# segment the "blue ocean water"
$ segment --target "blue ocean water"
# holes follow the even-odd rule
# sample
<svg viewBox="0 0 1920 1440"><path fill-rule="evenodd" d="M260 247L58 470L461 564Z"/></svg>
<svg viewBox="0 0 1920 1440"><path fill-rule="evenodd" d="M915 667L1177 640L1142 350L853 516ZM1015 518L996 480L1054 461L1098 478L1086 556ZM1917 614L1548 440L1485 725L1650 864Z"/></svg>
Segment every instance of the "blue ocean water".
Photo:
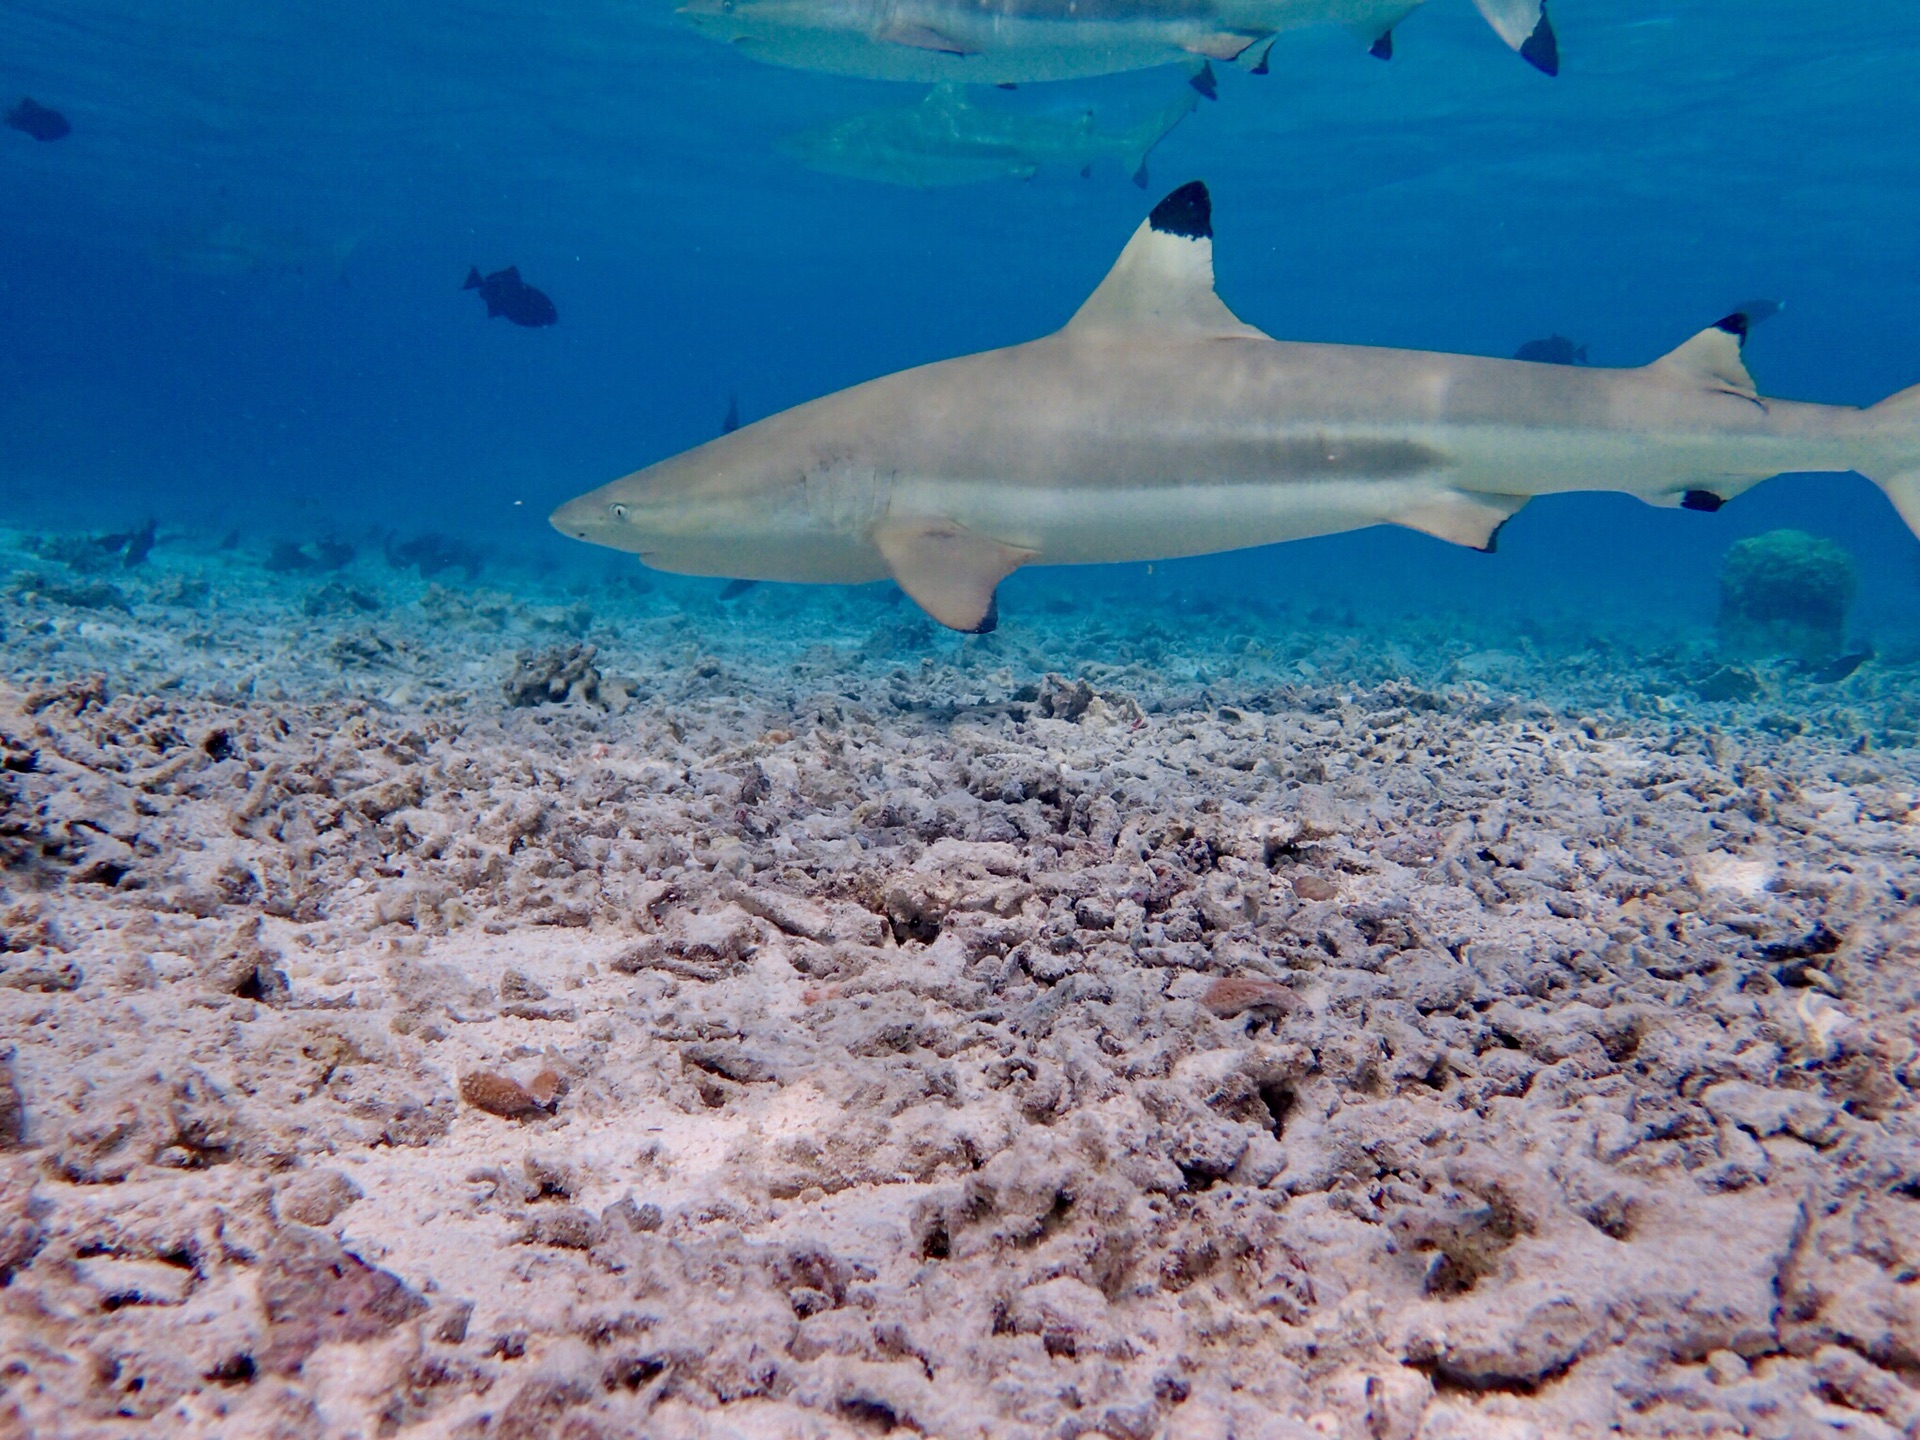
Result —
<svg viewBox="0 0 1920 1440"><path fill-rule="evenodd" d="M1754 335L1747 357L1767 394L1865 404L1920 379L1916 269L1920 29L1900 0L1815 6L1568 0L1555 7L1564 71L1548 80L1500 45L1466 0L1433 0L1400 26L1396 58L1381 65L1339 29L1282 36L1265 78L1221 66L1219 93L1156 151L1144 193L1115 166L924 192L815 174L774 151L782 134L913 97L918 89L763 66L692 33L662 0L538 6L8 0L0 9L0 100L29 94L69 116L74 134L52 145L0 131L0 524L118 527L139 521L278 534L430 529L482 539L498 562L605 570L612 560L551 533L544 516L560 500L711 436L735 393L748 419L909 364L1026 339L1060 324L1098 280L1154 197L1193 176L1213 187L1221 295L1275 336L1501 354L1553 330L1585 341L1596 364L1642 364L1749 296L1780 296L1788 308ZM1733 539L1789 525L1841 540L1863 566L1857 628L1884 636L1920 611L1920 547L1875 488L1855 476L1774 480L1713 516L1657 511L1620 496L1548 498L1515 519L1492 560L1392 529L1160 567L1014 576L1004 603L1062 584L1135 595L1203 591L1404 610L1711 618L1715 566ZM562 322L537 332L486 319L461 278L512 263L557 300ZM1033 104L1160 104L1179 71L1026 88Z"/></svg>

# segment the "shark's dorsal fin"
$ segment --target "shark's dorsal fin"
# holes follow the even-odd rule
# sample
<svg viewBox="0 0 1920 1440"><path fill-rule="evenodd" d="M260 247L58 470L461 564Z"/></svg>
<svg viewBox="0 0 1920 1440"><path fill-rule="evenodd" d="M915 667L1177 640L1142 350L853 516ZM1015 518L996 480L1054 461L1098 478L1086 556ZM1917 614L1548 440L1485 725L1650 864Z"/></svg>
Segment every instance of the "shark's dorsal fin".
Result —
<svg viewBox="0 0 1920 1440"><path fill-rule="evenodd" d="M1020 565L1036 557L1036 552L1005 544L976 533L949 519L888 518L875 527L873 539L899 586L932 618L951 629L972 633L988 633L996 624L995 592L1000 581Z"/></svg>
<svg viewBox="0 0 1920 1440"><path fill-rule="evenodd" d="M1238 338L1269 338L1234 316L1214 292L1210 196L1204 184L1195 180L1165 196L1136 231L1105 278L1068 323L1065 333L1077 335L1097 331L1150 328Z"/></svg>
<svg viewBox="0 0 1920 1440"><path fill-rule="evenodd" d="M1668 374L1687 383L1752 399L1757 398L1757 386L1741 359L1741 351L1751 323L1745 311L1736 311L1697 334L1646 368Z"/></svg>

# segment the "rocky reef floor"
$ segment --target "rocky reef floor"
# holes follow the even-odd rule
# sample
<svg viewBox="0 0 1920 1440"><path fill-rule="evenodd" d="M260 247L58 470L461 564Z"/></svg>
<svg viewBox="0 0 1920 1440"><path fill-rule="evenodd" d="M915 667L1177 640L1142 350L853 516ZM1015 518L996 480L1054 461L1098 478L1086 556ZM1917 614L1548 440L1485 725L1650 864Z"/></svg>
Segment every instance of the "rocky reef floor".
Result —
<svg viewBox="0 0 1920 1440"><path fill-rule="evenodd" d="M1390 624L1165 594L1129 608L1030 589L992 637L939 635L894 593L499 574L439 553L267 555L175 537L136 564L75 537L0 536L0 1436L939 1437L1197 1437L1920 1436L1920 656L1885 655L1828 685L1786 667L1720 666L1706 636L1611 633L1576 618L1486 634L1444 617Z"/></svg>

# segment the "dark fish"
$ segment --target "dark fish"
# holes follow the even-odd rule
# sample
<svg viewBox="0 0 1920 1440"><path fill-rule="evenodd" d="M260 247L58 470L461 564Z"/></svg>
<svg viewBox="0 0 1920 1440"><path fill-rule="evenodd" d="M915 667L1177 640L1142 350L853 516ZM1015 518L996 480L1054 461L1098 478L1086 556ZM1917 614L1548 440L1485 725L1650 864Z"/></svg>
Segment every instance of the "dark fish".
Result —
<svg viewBox="0 0 1920 1440"><path fill-rule="evenodd" d="M25 97L5 117L6 125L43 142L56 141L70 134L72 127L65 117L57 111L39 104L30 97Z"/></svg>
<svg viewBox="0 0 1920 1440"><path fill-rule="evenodd" d="M1583 365L1587 363L1587 347L1556 333L1543 338L1528 341L1515 352L1514 359L1528 362L1567 365Z"/></svg>
<svg viewBox="0 0 1920 1440"><path fill-rule="evenodd" d="M157 539L157 523L150 519L140 529L129 532L119 532L93 537L91 543L95 548L108 554L121 553L124 568L131 568L143 563L151 553Z"/></svg>
<svg viewBox="0 0 1920 1440"><path fill-rule="evenodd" d="M727 583L719 593L719 601L731 601L748 592L757 586L759 581L750 579L736 579Z"/></svg>
<svg viewBox="0 0 1920 1440"><path fill-rule="evenodd" d="M1834 684L1846 679L1875 656L1871 648L1846 654L1818 665L1802 661L1797 669L1815 684Z"/></svg>
<svg viewBox="0 0 1920 1440"><path fill-rule="evenodd" d="M462 288L478 291L486 307L488 318L503 316L516 325L532 328L548 326L557 322L557 309L547 295L522 281L516 265L483 277L473 266Z"/></svg>
<svg viewBox="0 0 1920 1440"><path fill-rule="evenodd" d="M157 522L150 518L142 527L126 536L123 558L123 567L130 568L140 565L148 558L157 540Z"/></svg>
<svg viewBox="0 0 1920 1440"><path fill-rule="evenodd" d="M430 532L401 542L389 538L385 547L385 556L389 565L396 569L414 568L426 579L431 580L441 573L454 569L460 569L469 581L475 580L483 565L483 559L477 548L468 542Z"/></svg>
<svg viewBox="0 0 1920 1440"><path fill-rule="evenodd" d="M336 537L330 536L313 543L313 547L318 567L327 570L340 570L352 561L356 552L355 546Z"/></svg>
<svg viewBox="0 0 1920 1440"><path fill-rule="evenodd" d="M267 571L283 574L300 573L317 568L317 562L297 543L286 540L277 540L272 543L270 554L264 564Z"/></svg>
<svg viewBox="0 0 1920 1440"><path fill-rule="evenodd" d="M722 423L722 434L732 433L740 427L741 419L738 399L737 395L730 395L728 407Z"/></svg>

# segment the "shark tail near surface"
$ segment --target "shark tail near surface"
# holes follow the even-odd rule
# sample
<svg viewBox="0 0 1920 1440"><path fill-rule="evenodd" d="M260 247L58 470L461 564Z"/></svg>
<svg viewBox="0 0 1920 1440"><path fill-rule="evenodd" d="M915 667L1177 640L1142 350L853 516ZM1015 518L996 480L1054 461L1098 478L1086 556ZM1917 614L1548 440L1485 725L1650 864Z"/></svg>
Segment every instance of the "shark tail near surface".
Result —
<svg viewBox="0 0 1920 1440"><path fill-rule="evenodd" d="M1475 6L1507 45L1545 75L1558 75L1559 61L1557 38L1547 14L1545 0L1474 0Z"/></svg>
<svg viewBox="0 0 1920 1440"><path fill-rule="evenodd" d="M1128 157L1132 164L1130 173L1135 185L1144 189L1149 183L1147 161L1153 150L1197 108L1200 97L1197 92L1189 91L1158 114L1147 118L1132 134Z"/></svg>
<svg viewBox="0 0 1920 1440"><path fill-rule="evenodd" d="M1875 430L1880 461L1869 460L1861 470L1881 488L1911 530L1920 538L1920 384L1898 392L1866 410L1865 416Z"/></svg>

